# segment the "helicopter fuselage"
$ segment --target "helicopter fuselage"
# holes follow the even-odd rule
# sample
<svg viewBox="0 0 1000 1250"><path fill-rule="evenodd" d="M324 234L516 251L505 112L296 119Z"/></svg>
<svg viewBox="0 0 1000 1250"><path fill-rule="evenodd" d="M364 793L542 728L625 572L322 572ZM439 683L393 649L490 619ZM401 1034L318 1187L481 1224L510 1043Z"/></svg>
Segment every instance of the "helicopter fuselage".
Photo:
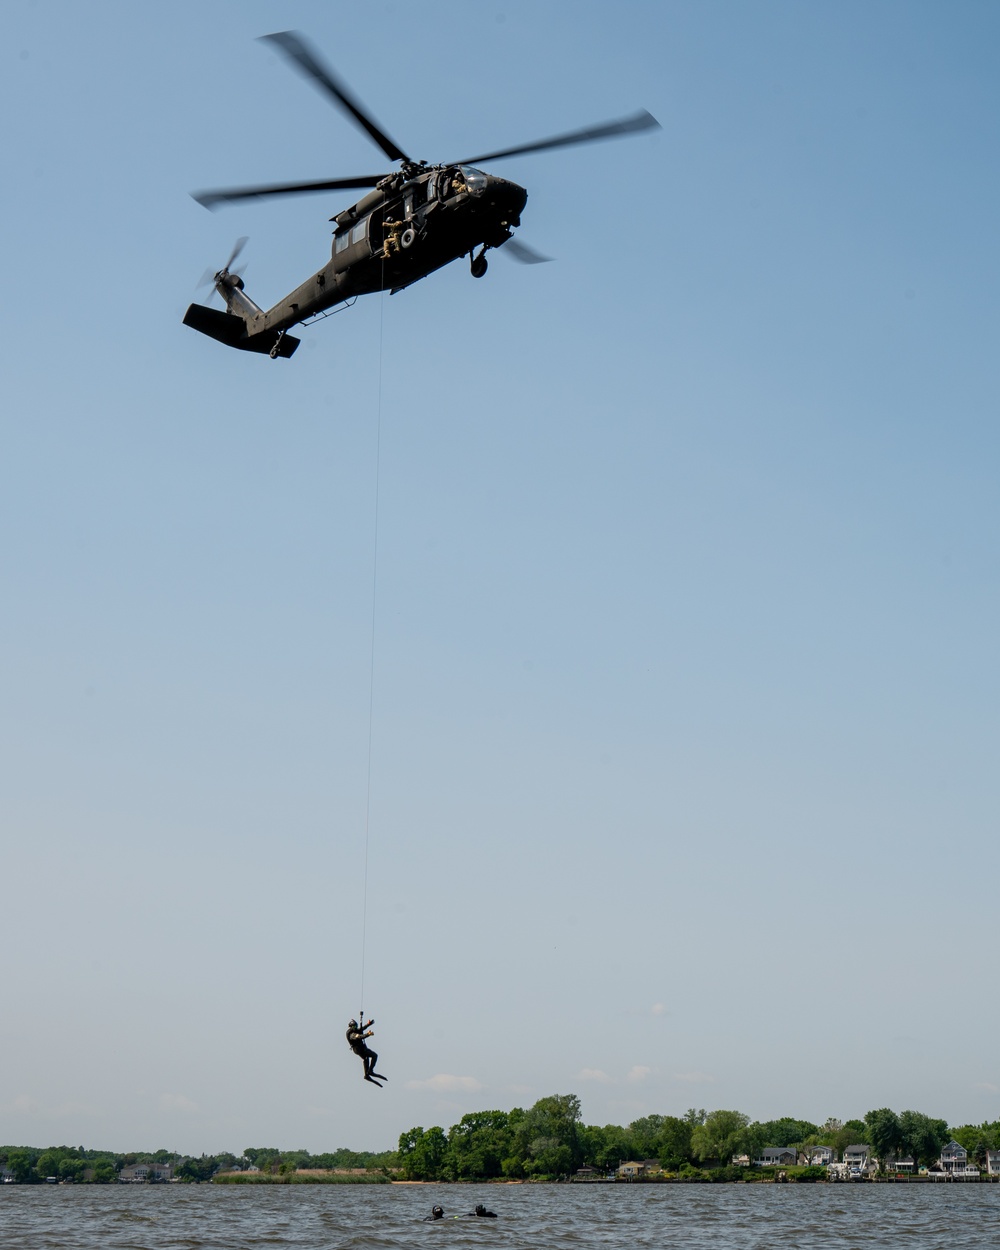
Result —
<svg viewBox="0 0 1000 1250"><path fill-rule="evenodd" d="M482 248L478 262L484 272L483 253L506 242L519 222L528 194L520 185L467 166L421 167L411 178L402 173L392 174L354 205L336 215L331 260L269 310L260 309L244 291L242 279L223 270L216 278L216 288L226 301L227 315L192 304L184 322L242 349L285 356L295 349L285 336L286 330L363 294L401 290L463 255L473 257L473 274L477 274L475 249ZM229 318L239 318L243 326L236 326ZM224 334L214 332L212 325L220 327Z"/></svg>

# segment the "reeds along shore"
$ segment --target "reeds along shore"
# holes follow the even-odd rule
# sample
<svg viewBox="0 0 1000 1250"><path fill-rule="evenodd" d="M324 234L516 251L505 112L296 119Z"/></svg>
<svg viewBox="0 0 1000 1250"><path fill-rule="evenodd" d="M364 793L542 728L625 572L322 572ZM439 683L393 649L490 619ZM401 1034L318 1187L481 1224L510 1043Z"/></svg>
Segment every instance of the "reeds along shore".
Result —
<svg viewBox="0 0 1000 1250"><path fill-rule="evenodd" d="M225 1172L215 1174L211 1179L214 1184L270 1185L307 1184L352 1184L356 1185L389 1184L391 1179L383 1173L371 1173L359 1174L351 1172L328 1171L311 1169L281 1173L249 1172Z"/></svg>

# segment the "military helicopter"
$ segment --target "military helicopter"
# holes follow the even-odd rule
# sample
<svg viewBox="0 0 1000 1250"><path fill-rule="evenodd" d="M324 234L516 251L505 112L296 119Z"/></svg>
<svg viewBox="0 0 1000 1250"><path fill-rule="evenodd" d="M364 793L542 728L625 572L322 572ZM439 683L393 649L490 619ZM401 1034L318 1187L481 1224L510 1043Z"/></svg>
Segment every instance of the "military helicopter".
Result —
<svg viewBox="0 0 1000 1250"><path fill-rule="evenodd" d="M225 266L206 279L225 300L226 312L192 302L182 322L232 348L269 355L271 359L291 357L301 341L286 332L298 323L308 323L365 294L388 290L394 294L458 258L468 255L472 275L480 279L487 271L486 251L504 246L514 258L530 265L547 259L512 237L528 197L524 187L480 170L477 165L518 155L623 136L660 126L646 110L626 118L447 164L430 165L412 160L371 118L299 33L286 31L263 36L355 122L399 169L389 173L309 182L233 188L192 193L195 200L210 210L225 203L294 194L370 188L367 195L329 220L335 223L331 261L266 312L247 295L240 271L231 268L247 239L239 240Z"/></svg>

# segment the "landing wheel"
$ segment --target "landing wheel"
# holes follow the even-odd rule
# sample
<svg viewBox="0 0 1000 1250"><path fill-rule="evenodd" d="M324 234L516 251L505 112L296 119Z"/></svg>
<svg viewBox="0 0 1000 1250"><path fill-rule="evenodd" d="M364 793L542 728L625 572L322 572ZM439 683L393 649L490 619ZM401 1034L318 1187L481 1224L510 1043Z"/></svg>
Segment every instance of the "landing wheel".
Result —
<svg viewBox="0 0 1000 1250"><path fill-rule="evenodd" d="M486 274L488 267L488 263L485 255L481 254L479 256L472 259L470 267L473 278L481 278Z"/></svg>

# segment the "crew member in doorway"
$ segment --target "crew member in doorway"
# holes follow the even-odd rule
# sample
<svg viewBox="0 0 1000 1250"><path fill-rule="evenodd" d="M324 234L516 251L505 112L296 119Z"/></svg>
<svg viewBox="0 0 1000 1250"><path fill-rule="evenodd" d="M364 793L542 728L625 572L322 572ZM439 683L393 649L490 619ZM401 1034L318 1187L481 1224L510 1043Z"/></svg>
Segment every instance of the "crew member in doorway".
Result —
<svg viewBox="0 0 1000 1250"><path fill-rule="evenodd" d="M383 258L388 259L393 251L399 253L401 249L401 233L404 225L404 221L384 221L384 228L385 234L383 248Z"/></svg>
<svg viewBox="0 0 1000 1250"><path fill-rule="evenodd" d="M346 1033L346 1037L349 1045L353 1052L363 1059L364 1067L364 1079L381 1087L380 1082L388 1079L383 1075L375 1071L378 1055L366 1043L366 1039L374 1035L370 1026L374 1024L374 1018L365 1023L362 1016L361 1023L354 1019L350 1020Z"/></svg>

